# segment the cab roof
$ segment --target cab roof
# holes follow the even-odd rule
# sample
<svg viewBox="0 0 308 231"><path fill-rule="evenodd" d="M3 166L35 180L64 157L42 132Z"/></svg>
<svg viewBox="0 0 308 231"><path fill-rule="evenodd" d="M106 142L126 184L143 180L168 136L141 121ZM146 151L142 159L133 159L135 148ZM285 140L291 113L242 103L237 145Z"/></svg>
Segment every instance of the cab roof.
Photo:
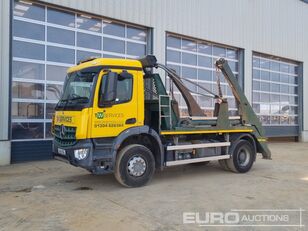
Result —
<svg viewBox="0 0 308 231"><path fill-rule="evenodd" d="M96 66L105 66L111 69L123 69L125 68L130 69L130 68L138 70L142 70L142 65L140 61L138 60L129 59L111 58L93 58L83 61L79 62L76 66L70 67L67 72L69 72L68 73L77 71L86 68Z"/></svg>

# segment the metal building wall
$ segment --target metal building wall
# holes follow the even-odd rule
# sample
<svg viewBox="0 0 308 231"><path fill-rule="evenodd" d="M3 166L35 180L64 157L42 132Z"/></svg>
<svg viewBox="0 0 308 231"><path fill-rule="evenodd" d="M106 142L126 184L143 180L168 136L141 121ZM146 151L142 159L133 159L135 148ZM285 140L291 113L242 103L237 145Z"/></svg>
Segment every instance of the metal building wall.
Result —
<svg viewBox="0 0 308 231"><path fill-rule="evenodd" d="M167 31L237 47L244 49L245 63L244 67L245 83L245 92L248 98L251 99L252 85L252 52L255 51L291 59L297 61L304 62L304 72L303 89L308 89L308 51L308 29L308 4L298 0L223 0L219 1L207 0L129 0L44 0L46 2L93 13L154 28L153 29L153 49L154 53L161 62L165 62L165 32ZM303 140L308 141L308 92L304 90L304 99L303 112L304 124L302 136Z"/></svg>
<svg viewBox="0 0 308 231"><path fill-rule="evenodd" d="M153 28L153 52L161 62L165 62L165 39L166 31L180 34L237 47L244 49L245 63L244 67L245 81L245 93L251 100L252 80L252 55L253 51L279 56L304 63L303 70L303 89L308 89L308 13L308 4L298 0L222 0L218 1L210 0L96 0L42 0L44 2L88 12ZM10 147L8 127L9 95L10 86L9 81L9 54L10 0L0 1L0 100L1 104L0 117L0 164L8 163L10 159ZM308 91L303 91L304 103L303 107L304 129L302 139L308 142Z"/></svg>
<svg viewBox="0 0 308 231"><path fill-rule="evenodd" d="M10 142L8 141L9 137L8 127L9 121L9 98L10 86L9 82L10 58L9 50L10 44L10 1L0 1L0 165L10 164Z"/></svg>

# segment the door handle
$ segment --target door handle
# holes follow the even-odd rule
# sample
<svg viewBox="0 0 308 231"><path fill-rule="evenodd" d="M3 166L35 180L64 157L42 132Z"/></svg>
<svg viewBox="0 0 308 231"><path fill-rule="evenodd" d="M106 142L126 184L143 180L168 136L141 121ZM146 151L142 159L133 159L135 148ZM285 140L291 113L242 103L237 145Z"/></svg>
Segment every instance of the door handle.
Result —
<svg viewBox="0 0 308 231"><path fill-rule="evenodd" d="M132 124L136 123L136 118L130 118L126 120L125 124Z"/></svg>

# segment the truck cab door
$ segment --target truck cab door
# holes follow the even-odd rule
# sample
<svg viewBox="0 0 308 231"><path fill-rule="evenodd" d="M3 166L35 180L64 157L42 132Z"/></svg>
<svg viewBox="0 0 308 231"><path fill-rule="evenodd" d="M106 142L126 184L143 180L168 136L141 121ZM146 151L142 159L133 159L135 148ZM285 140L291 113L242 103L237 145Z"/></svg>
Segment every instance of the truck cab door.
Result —
<svg viewBox="0 0 308 231"><path fill-rule="evenodd" d="M92 138L105 137L115 137L125 130L131 127L143 125L144 117L142 113L138 113L140 101L142 101L143 106L143 96L139 93L143 87L138 84L140 80L140 71L128 70L116 70L103 71L100 75L97 84L93 105L92 120L91 124L92 124L90 132ZM108 73L110 74L108 81ZM106 99L106 94L109 94ZM115 92L111 93L113 89ZM110 78L116 78L111 80ZM114 89L114 84L116 85Z"/></svg>

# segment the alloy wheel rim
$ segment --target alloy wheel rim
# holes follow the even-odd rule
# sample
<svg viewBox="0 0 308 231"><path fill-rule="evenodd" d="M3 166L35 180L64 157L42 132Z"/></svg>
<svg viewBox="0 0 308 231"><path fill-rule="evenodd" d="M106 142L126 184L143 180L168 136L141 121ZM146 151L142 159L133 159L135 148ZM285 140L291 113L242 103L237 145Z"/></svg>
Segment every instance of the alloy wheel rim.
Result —
<svg viewBox="0 0 308 231"><path fill-rule="evenodd" d="M128 172L131 176L138 177L142 176L145 173L147 165L146 166L146 162L141 156L137 155L135 156L133 156L128 162L127 168Z"/></svg>

